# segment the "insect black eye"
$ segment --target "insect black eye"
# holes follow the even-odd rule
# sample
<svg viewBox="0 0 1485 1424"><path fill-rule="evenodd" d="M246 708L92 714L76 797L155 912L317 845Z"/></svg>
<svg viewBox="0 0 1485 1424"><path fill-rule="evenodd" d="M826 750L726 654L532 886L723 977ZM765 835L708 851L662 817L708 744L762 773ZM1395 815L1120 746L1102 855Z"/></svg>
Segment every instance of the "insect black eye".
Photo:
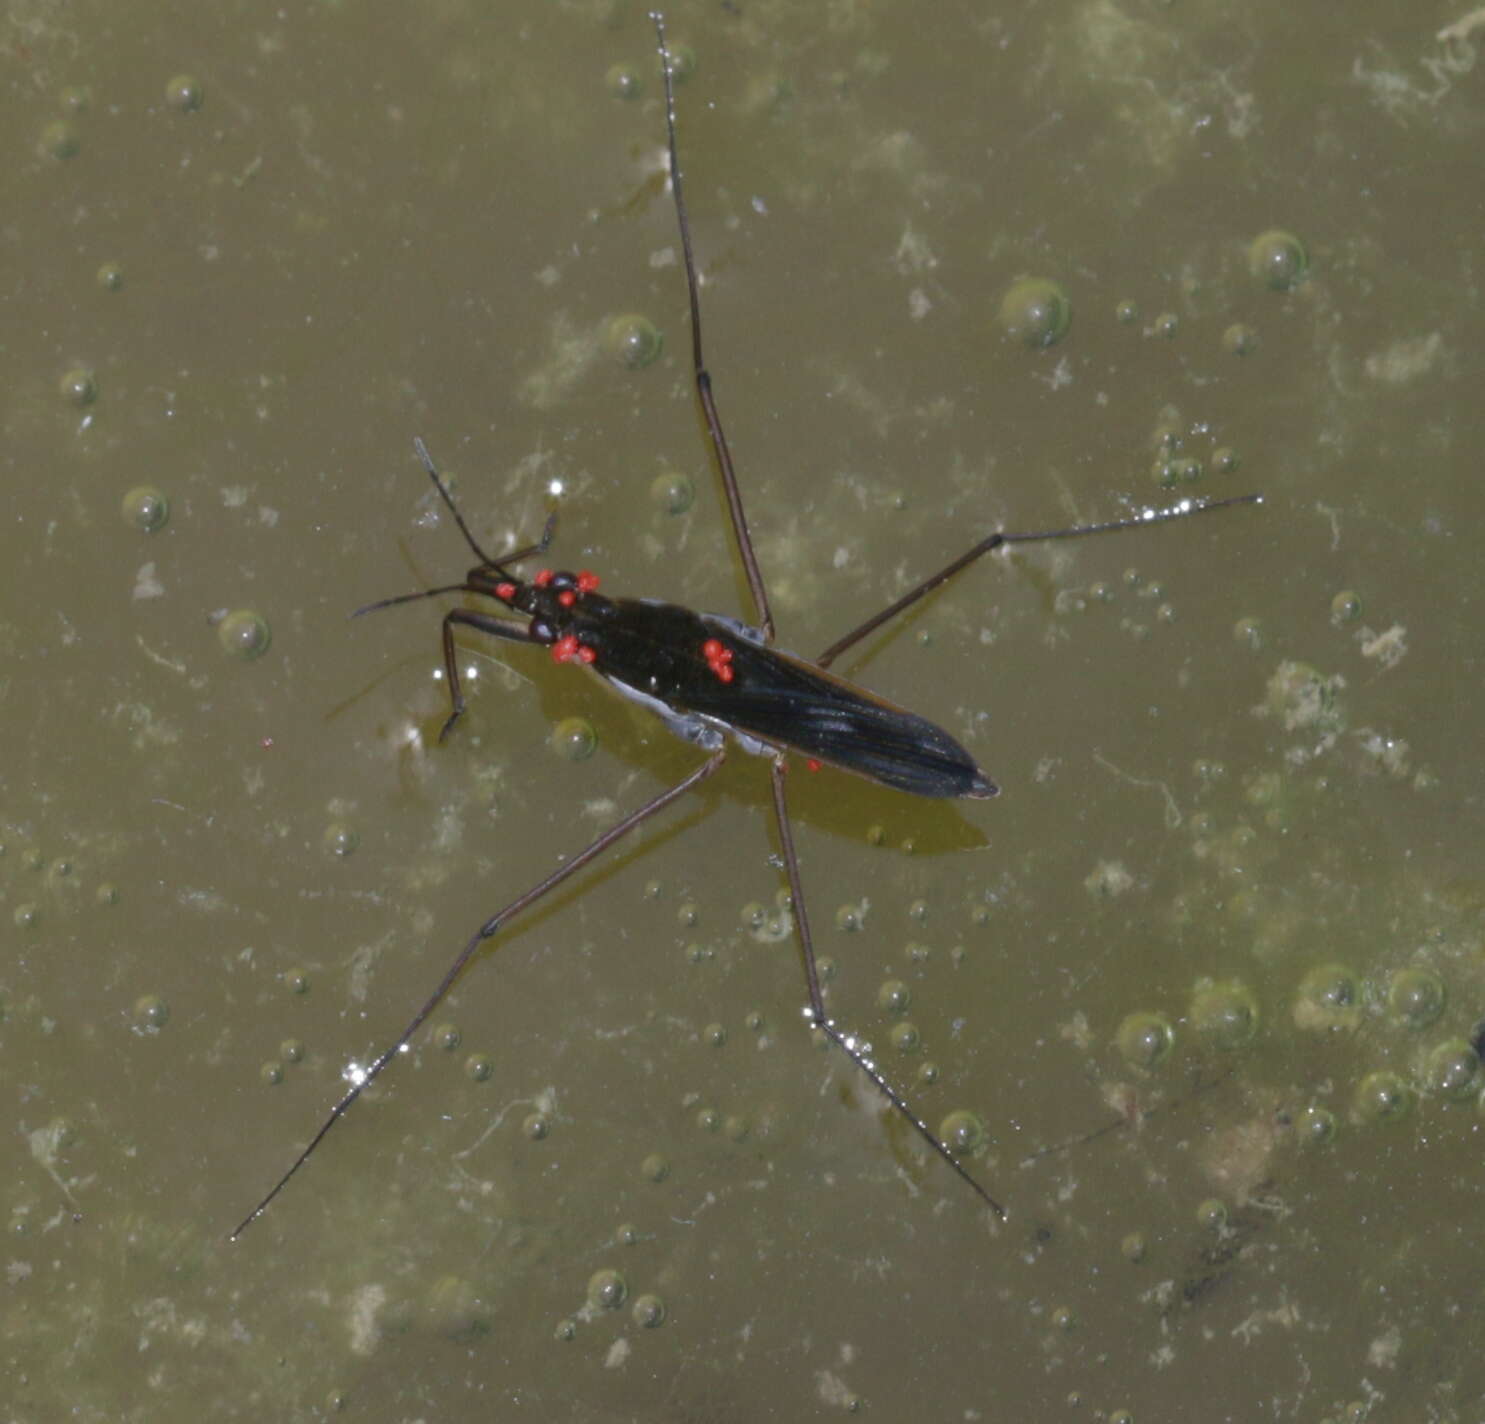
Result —
<svg viewBox="0 0 1485 1424"><path fill-rule="evenodd" d="M560 571L553 574L548 587L553 590L559 592L574 589L577 585L577 578L571 571Z"/></svg>
<svg viewBox="0 0 1485 1424"><path fill-rule="evenodd" d="M532 639L537 642L548 645L556 641L557 633L552 624L544 617L538 616L532 619L528 630Z"/></svg>

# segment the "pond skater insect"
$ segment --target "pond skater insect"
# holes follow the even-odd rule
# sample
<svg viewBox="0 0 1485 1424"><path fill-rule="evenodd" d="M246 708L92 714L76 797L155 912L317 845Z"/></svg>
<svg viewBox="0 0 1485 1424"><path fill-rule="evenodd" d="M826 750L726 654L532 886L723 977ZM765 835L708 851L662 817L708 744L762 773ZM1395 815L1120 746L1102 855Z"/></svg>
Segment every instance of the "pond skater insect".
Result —
<svg viewBox="0 0 1485 1424"><path fill-rule="evenodd" d="M769 761L773 807L805 977L807 1022L844 1053L921 1138L998 1217L1006 1216L1002 1206L928 1126L871 1060L867 1046L836 1025L826 1012L785 794L785 753L849 771L891 788L925 797L985 799L999 792L968 751L944 729L828 671L837 657L990 551L1006 545L1067 539L1139 528L1262 499L1252 494L1212 501L1192 500L1118 520L1041 532L991 534L809 661L775 649L772 614L703 355L698 282L677 151L672 66L661 15L654 20L663 75L668 165L686 276L696 392L725 494L733 534L757 613L757 625L653 600L613 598L597 593L597 576L543 569L524 580L515 567L545 552L553 534L552 520L537 543L494 558L481 550L421 439L414 445L430 479L479 562L460 583L372 602L357 614L455 592L482 596L521 616L519 620L459 607L443 615L441 637L452 708L439 736L444 740L466 709L455 659L454 629L466 628L501 639L544 646L555 661L587 667L620 693L655 713L670 730L708 755L700 767L623 818L479 926L399 1037L360 1073L283 1176L231 1234L234 1240L276 1199L336 1123L438 1007L475 952L508 922L607 851L624 836L714 775L726 759L728 741Z"/></svg>

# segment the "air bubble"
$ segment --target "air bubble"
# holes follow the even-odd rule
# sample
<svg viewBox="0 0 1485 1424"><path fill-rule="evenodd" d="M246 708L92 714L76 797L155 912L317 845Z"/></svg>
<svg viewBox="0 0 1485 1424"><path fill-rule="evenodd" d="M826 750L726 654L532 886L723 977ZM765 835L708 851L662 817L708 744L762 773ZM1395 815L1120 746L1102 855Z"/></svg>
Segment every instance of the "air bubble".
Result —
<svg viewBox="0 0 1485 1424"><path fill-rule="evenodd" d="M1480 1061L1471 1045L1462 1038L1439 1043L1429 1055L1425 1072L1426 1090L1446 1098L1457 1100L1469 1096L1478 1084Z"/></svg>
<svg viewBox="0 0 1485 1424"><path fill-rule="evenodd" d="M627 368L633 370L641 369L653 363L662 354L663 338L658 328L644 316L636 314L624 314L610 318L605 328L604 343L611 357Z"/></svg>
<svg viewBox="0 0 1485 1424"><path fill-rule="evenodd" d="M160 996L153 994L146 994L137 998L133 1006L133 1019L136 1030L145 1033L156 1033L165 1026L169 1019L169 1008L167 1002Z"/></svg>
<svg viewBox="0 0 1485 1424"><path fill-rule="evenodd" d="M1312 1104L1301 1113L1295 1124L1296 1132L1301 1146L1318 1147L1326 1145L1334 1140L1338 1127L1336 1115L1328 1109Z"/></svg>
<svg viewBox="0 0 1485 1424"><path fill-rule="evenodd" d="M1359 1024L1362 1012L1359 981L1353 971L1345 965L1330 962L1309 971L1300 982L1293 1013L1295 1025L1301 1029L1320 1030L1353 1029Z"/></svg>
<svg viewBox="0 0 1485 1424"><path fill-rule="evenodd" d="M98 395L98 386L93 372L85 367L74 367L63 373L58 382L58 392L67 403L76 407L85 407L94 403Z"/></svg>
<svg viewBox="0 0 1485 1424"><path fill-rule="evenodd" d="M1380 1123L1397 1120L1407 1114L1412 1104L1413 1092L1399 1075L1389 1070L1382 1070L1366 1075L1357 1088L1352 1102L1357 1118L1366 1123Z"/></svg>
<svg viewBox="0 0 1485 1424"><path fill-rule="evenodd" d="M1217 1048L1229 1050L1240 1048L1252 1040L1257 1030L1259 1013L1257 1001L1251 991L1237 980L1198 983L1187 1013L1193 1031Z"/></svg>
<svg viewBox="0 0 1485 1424"><path fill-rule="evenodd" d="M37 149L41 156L59 160L71 159L77 155L81 147L78 133L74 125L65 120L57 119L44 125L37 141Z"/></svg>
<svg viewBox="0 0 1485 1424"><path fill-rule="evenodd" d="M121 515L127 523L144 533L153 533L163 528L168 521L170 508L167 496L154 485L141 485L132 488L124 495L120 507Z"/></svg>
<svg viewBox="0 0 1485 1424"><path fill-rule="evenodd" d="M627 1286L623 1276L614 1269L601 1269L593 1273L588 1282L586 1293L588 1303L595 1310L613 1310L622 1306L627 1294Z"/></svg>
<svg viewBox="0 0 1485 1424"><path fill-rule="evenodd" d="M949 1150L957 1155L970 1155L982 1146L988 1137L984 1122L974 1113L966 1109L958 1109L949 1113L940 1123L938 1133L939 1139Z"/></svg>
<svg viewBox="0 0 1485 1424"><path fill-rule="evenodd" d="M679 471L667 469L653 479L650 486L650 497L653 503L667 515L679 515L689 511L694 504L696 491L694 482L689 475Z"/></svg>
<svg viewBox="0 0 1485 1424"><path fill-rule="evenodd" d="M487 1082L493 1074L493 1062L487 1055L479 1053L469 1055L464 1064L465 1075L472 1081L479 1082Z"/></svg>
<svg viewBox="0 0 1485 1424"><path fill-rule="evenodd" d="M1251 242L1248 251L1249 266L1253 276L1274 291L1288 291L1304 279L1308 271L1309 261L1305 246L1297 236L1285 230L1272 229L1262 233Z"/></svg>
<svg viewBox="0 0 1485 1424"><path fill-rule="evenodd" d="M1217 1198L1209 1198L1200 1203L1196 1209L1195 1219L1198 1226L1211 1232L1218 1233L1225 1229L1229 1222L1229 1212L1226 1203Z"/></svg>
<svg viewBox="0 0 1485 1424"><path fill-rule="evenodd" d="M1255 329L1243 323L1233 323L1224 330L1221 341L1224 351L1231 355L1246 356L1255 351L1258 345L1258 337Z"/></svg>
<svg viewBox="0 0 1485 1424"><path fill-rule="evenodd" d="M906 1012L912 1001L911 991L906 984L899 980L893 979L884 982L878 989L877 998L878 1007L883 1011L890 1014L901 1014Z"/></svg>
<svg viewBox="0 0 1485 1424"><path fill-rule="evenodd" d="M633 66L623 63L618 63L609 68L605 77L605 86L613 97L627 101L632 101L641 97L644 88L641 76Z"/></svg>
<svg viewBox="0 0 1485 1424"><path fill-rule="evenodd" d="M1132 1066L1148 1070L1156 1068L1166 1060L1174 1044L1174 1030L1163 1016L1150 1012L1136 1012L1128 1015L1120 1024L1116 1033L1116 1043L1121 1056Z"/></svg>
<svg viewBox="0 0 1485 1424"><path fill-rule="evenodd" d="M1261 622L1255 617L1244 617L1236 622L1233 627L1233 638L1241 645L1253 652L1259 652L1264 648L1266 640Z"/></svg>
<svg viewBox="0 0 1485 1424"><path fill-rule="evenodd" d="M1412 968L1399 971L1392 977L1388 992L1388 1007L1395 1020L1403 1026L1418 1029L1428 1026L1442 1014L1445 1004L1445 988L1442 980L1430 970L1422 968Z"/></svg>
<svg viewBox="0 0 1485 1424"><path fill-rule="evenodd" d="M223 617L217 627L218 642L226 654L242 660L252 660L262 655L271 644L271 633L267 620L253 610L241 609L230 612Z"/></svg>
<svg viewBox="0 0 1485 1424"><path fill-rule="evenodd" d="M322 842L326 851L335 857L348 857L359 847L360 835L353 829L341 823L331 823L322 834Z"/></svg>
<svg viewBox="0 0 1485 1424"><path fill-rule="evenodd" d="M1065 290L1056 282L1047 278L1027 277L1017 281L1004 293L999 310L999 322L1007 333L1035 349L1043 349L1060 341L1069 329L1071 318L1071 306Z"/></svg>
<svg viewBox="0 0 1485 1424"><path fill-rule="evenodd" d="M849 933L858 932L862 927L864 919L860 906L851 904L843 904L837 908L834 918L835 925L838 930Z"/></svg>
<svg viewBox="0 0 1485 1424"><path fill-rule="evenodd" d="M684 84L697 70L697 58L691 46L684 42L671 41L666 45L670 55L670 67L672 82L677 86Z"/></svg>
<svg viewBox="0 0 1485 1424"><path fill-rule="evenodd" d="M192 112L199 109L204 101L204 88L201 82L196 76L186 73L174 75L167 83L164 91L166 104L180 112Z"/></svg>
<svg viewBox="0 0 1485 1424"><path fill-rule="evenodd" d="M661 1325L666 1317L666 1308L662 1298L650 1292L636 1297L632 1307L632 1317L636 1324L642 1328L655 1328Z"/></svg>
<svg viewBox="0 0 1485 1424"><path fill-rule="evenodd" d="M585 718L574 716L560 720L552 729L549 736L550 748L561 758L570 762L580 762L589 759L597 748L598 738L592 725Z"/></svg>
<svg viewBox="0 0 1485 1424"><path fill-rule="evenodd" d="M653 1183L663 1182L670 1175L670 1165L667 1159L661 1154L655 1153L647 1156L640 1164L640 1173L647 1180Z"/></svg>

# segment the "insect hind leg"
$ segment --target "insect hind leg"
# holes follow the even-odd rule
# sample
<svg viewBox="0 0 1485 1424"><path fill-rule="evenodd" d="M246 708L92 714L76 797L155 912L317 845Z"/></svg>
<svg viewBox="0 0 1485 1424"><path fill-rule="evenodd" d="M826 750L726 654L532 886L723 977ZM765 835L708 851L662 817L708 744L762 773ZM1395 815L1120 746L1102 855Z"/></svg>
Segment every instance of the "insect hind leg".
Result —
<svg viewBox="0 0 1485 1424"><path fill-rule="evenodd" d="M410 1042L416 1032L442 1002L475 953L508 923L602 854L623 837L713 775L723 764L726 753L720 749L683 779L651 798L567 859L542 880L483 922L454 959L436 988L392 1044L381 1052L334 1104L313 1137L269 1191L231 1233L229 1239L235 1241L275 1201L357 1099Z"/></svg>
<svg viewBox="0 0 1485 1424"><path fill-rule="evenodd" d="M858 1070L867 1076L891 1106L908 1123L916 1134L1003 1220L1007 1214L1003 1207L924 1122L901 1093L886 1079L854 1037L843 1032L826 1014L810 927L786 801L784 783L786 768L781 760L772 763L772 788L776 822L792 900L794 920L804 966L811 1024L847 1056Z"/></svg>

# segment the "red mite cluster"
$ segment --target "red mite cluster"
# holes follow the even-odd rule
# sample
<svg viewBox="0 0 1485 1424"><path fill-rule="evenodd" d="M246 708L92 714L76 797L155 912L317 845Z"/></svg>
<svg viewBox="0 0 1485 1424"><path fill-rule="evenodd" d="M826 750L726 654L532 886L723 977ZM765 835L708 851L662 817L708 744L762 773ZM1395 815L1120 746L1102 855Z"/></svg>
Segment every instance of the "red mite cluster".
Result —
<svg viewBox="0 0 1485 1424"><path fill-rule="evenodd" d="M532 583L535 588L544 589L551 587L555 582L558 589L556 600L561 607L570 609L575 606L580 596L593 591L599 586L599 577L586 569L575 575L555 572L550 569L543 569L534 576ZM579 641L577 635L569 633L554 639L550 644L552 658L558 663L573 662L589 665L597 661L596 649ZM495 592L497 597L513 606L519 590L517 583L507 581L496 585ZM537 619L533 624L533 634L537 626Z"/></svg>
<svg viewBox="0 0 1485 1424"><path fill-rule="evenodd" d="M598 576L589 571L580 571L573 580L573 586L558 593L558 603L566 609L574 606L579 596L595 590L600 582ZM550 586L556 576L551 569L538 571L533 581L536 587L543 588Z"/></svg>
<svg viewBox="0 0 1485 1424"><path fill-rule="evenodd" d="M567 634L558 638L551 646L552 659L558 663L569 662L578 662L591 665L597 658L596 651L590 646L581 643L575 634Z"/></svg>
<svg viewBox="0 0 1485 1424"><path fill-rule="evenodd" d="M586 570L573 574L544 569L534 575L531 586L540 589L555 589L557 603L566 610L575 607L580 597L597 589L600 582L598 575ZM549 646L553 660L559 663L595 664L598 655L595 648L582 642L576 634L568 633L550 640ZM716 638L709 638L701 644L701 652L709 670L718 681L725 685L734 681L733 650ZM507 580L494 585L494 596L515 607L522 587L516 581ZM544 620L539 620L548 631L538 635L538 641L546 641L552 630ZM533 633L537 633L537 623L533 621Z"/></svg>
<svg viewBox="0 0 1485 1424"><path fill-rule="evenodd" d="M733 652L718 639L712 638L705 641L702 645L702 652L712 673L720 682L727 684L733 680L734 672L730 665L733 659Z"/></svg>

